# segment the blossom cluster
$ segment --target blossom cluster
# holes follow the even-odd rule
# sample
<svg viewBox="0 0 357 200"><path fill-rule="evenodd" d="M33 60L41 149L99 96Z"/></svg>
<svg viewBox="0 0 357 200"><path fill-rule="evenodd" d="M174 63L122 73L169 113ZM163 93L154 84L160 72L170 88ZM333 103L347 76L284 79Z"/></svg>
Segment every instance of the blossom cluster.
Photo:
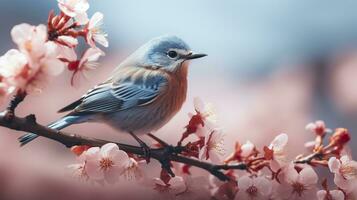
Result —
<svg viewBox="0 0 357 200"><path fill-rule="evenodd" d="M357 182L357 162L353 160L348 150L347 144L351 137L347 129L339 128L334 131L325 127L324 121L317 121L306 126L307 131L315 135L315 141L305 143L310 154L298 156L294 159L289 159L286 149L288 142L288 135L284 133L277 135L269 145L259 148L249 141L242 144L236 141L234 153L225 155L222 130L217 124L217 121L210 105L205 104L197 97L194 102L196 114L189 114L190 119L177 146L185 147L182 155L204 161L208 160L216 164L225 165L244 163L248 166L245 171L229 169L224 173L231 179L225 182L219 180L213 175L196 176L192 171L191 166L171 161L171 167L176 176L172 178L164 168L157 177L143 173L145 165L144 160L120 150L116 144L109 143L101 147L76 146L71 149L79 156L80 164L70 165L74 175L89 182L113 184L117 182L131 180L141 182L162 194L164 198L193 199L200 197L219 199L241 199L245 200L260 199L275 199L279 200L290 199L316 199L323 200L328 199L339 200L356 198L357 194L354 189ZM319 178L316 171L316 166L322 166L329 170L334 179L334 185L328 186L326 177ZM325 146L324 141L328 135L328 142Z"/></svg>
<svg viewBox="0 0 357 200"><path fill-rule="evenodd" d="M75 76L82 74L78 72L84 72L94 68L99 57L104 55L104 52L97 47L96 43L100 44L105 47L108 47L107 35L101 29L103 18L103 13L97 12L89 19L86 12L89 8L89 3L85 0L58 0L58 5L61 13L56 16L54 10L49 13L47 24L41 24L36 26L24 23L14 26L11 31L11 35L13 42L17 45L16 49L8 50L4 55L0 57L0 98L6 97L15 91L20 90L29 93L41 90L50 77L57 76L63 72L65 68L73 72L71 82L73 85ZM85 42L89 47L78 57L76 49L79 43L79 37L83 37Z"/></svg>

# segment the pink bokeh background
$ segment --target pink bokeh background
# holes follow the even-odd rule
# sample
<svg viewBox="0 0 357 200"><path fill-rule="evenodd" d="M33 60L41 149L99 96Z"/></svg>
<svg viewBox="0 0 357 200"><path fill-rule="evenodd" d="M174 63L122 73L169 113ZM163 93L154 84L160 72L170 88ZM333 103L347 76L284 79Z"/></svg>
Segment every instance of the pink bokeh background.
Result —
<svg viewBox="0 0 357 200"><path fill-rule="evenodd" d="M254 57L261 49L251 50L239 49L236 57L228 43L217 45L206 42L213 33L202 36L197 33L198 29L190 26L191 29L177 30L178 34L183 35L193 47L209 54L208 58L191 62L189 77L189 87L187 100L180 112L164 127L154 134L169 142L176 143L189 119L188 113L193 111L193 97L199 97L204 101L213 104L220 124L226 136L225 145L227 154L233 150L235 140L243 143L248 140L260 147L267 145L278 134L286 132L289 136L288 152L291 158L305 151L303 144L314 137L303 128L308 122L320 119L325 120L329 128L345 127L351 130L352 138L352 152L356 151L357 137L355 138L357 110L357 45L353 45L357 35L352 37L350 42L340 42L329 54L310 55L310 59L282 55L273 62L269 61L269 70L263 70L259 67L252 67L247 63L235 63L237 57L255 59L260 59L265 62L264 57ZM144 193L147 198L157 199L153 190L133 184L123 184L120 189L104 188L79 184L67 175L66 166L75 162L75 155L62 145L47 139L41 138L20 149L17 139L22 133L0 127L0 199L111 199L135 194L132 198L141 198ZM17 108L17 115L22 116L32 113L36 114L37 121L42 124L47 124L61 117L57 110L77 99L94 85L108 77L115 66L141 44L153 36L175 32L175 28L163 28L156 32L136 34L131 35L130 28L124 22L117 22L110 7L113 1L93 2L92 9L102 11L107 17L106 22L111 48L105 51L109 54L101 59L99 68L91 72L89 80L81 80L80 84L74 87L70 86L70 73L66 72L59 77L50 81L45 90L40 94L28 96L24 102ZM6 1L6 9L18 9L19 14L5 12L0 16L1 28L0 38L4 45L0 47L1 53L14 46L10 41L9 31L13 25L23 22L43 23L49 10L56 7L55 1L40 6L32 1L26 2L27 8L18 1ZM65 131L98 138L133 144L136 142L124 133L119 133L102 124L82 124L66 128ZM207 16L206 12L210 13L215 5L208 4L201 12L187 11L192 15L198 17L202 15ZM153 174L159 174L158 163L154 161L146 169ZM133 25L132 29L156 29L150 27L152 20L143 25ZM240 35L239 26L226 37ZM223 22L226 17L223 10L216 13ZM130 13L126 15L123 8L120 18L131 17ZM203 30L210 28L214 32L215 28L205 23ZM172 27L167 20L160 26ZM348 32L348 26L342 28L335 25L342 31ZM263 20L247 21L252 24L259 23ZM320 23L332 23L330 19L326 19ZM32 9L35 14L26 12L25 9ZM122 27L123 31L117 31L117 26ZM156 1L150 9L156 9ZM238 14L232 17L242 20ZM152 143L144 135L143 140ZM125 2L119 1L121 5L125 8ZM247 74L245 68L251 68ZM254 40L254 33L249 39ZM231 37L232 42L238 39ZM226 9L231 6L227 2ZM321 46L317 41L315 46ZM287 13L285 17L292 17ZM328 30L334 28L332 24ZM351 15L350 19L357 18ZM204 173L198 170L197 174Z"/></svg>

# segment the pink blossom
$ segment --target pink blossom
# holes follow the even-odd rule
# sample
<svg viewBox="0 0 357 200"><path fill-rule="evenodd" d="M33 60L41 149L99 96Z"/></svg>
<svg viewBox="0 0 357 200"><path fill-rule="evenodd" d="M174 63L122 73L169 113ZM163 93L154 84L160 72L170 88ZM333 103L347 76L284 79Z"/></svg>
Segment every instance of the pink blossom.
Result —
<svg viewBox="0 0 357 200"><path fill-rule="evenodd" d="M210 192L207 184L208 178L204 176L196 176L184 175L183 177L186 188L184 191L176 195L176 199L181 200L179 199L185 200L190 199L195 200L206 199L210 199Z"/></svg>
<svg viewBox="0 0 357 200"><path fill-rule="evenodd" d="M274 139L271 143L268 148L270 151L268 152L270 153L266 152L267 153L272 155L265 155L265 157L269 157L270 161L270 166L273 171L276 172L281 168L286 165L286 161L285 148L288 142L288 135L283 133L274 138Z"/></svg>
<svg viewBox="0 0 357 200"><path fill-rule="evenodd" d="M22 70L21 75L21 82L17 78L18 83L14 85L20 88L25 89L27 92L40 91L44 84L47 80L49 76L57 76L63 71L64 65L61 61L57 59L59 51L57 45L51 41L47 41L47 30L44 25L34 26L27 24L21 24L13 27L11 33L13 40L18 46L22 54L26 55L27 63L25 70L26 71Z"/></svg>
<svg viewBox="0 0 357 200"><path fill-rule="evenodd" d="M88 181L89 179L89 177L85 170L85 163L82 163L78 164L73 164L66 167L71 171L72 178L73 177L81 181Z"/></svg>
<svg viewBox="0 0 357 200"><path fill-rule="evenodd" d="M53 76L57 76L63 72L64 67L64 63L57 59L58 54L58 50L57 45L53 42L50 41L45 43L44 47L44 51L45 51L41 58L37 60L38 61L32 63L32 65L38 65L38 66L34 68L32 76L28 80L26 87L26 91L28 92L41 91L42 88L45 87L49 77Z"/></svg>
<svg viewBox="0 0 357 200"><path fill-rule="evenodd" d="M73 86L75 76L79 73L83 74L86 78L86 73L84 72L94 69L97 65L96 61L98 60L100 56L105 56L104 52L97 48L90 48L85 51L82 57L78 60L77 56L73 48L70 48L62 46L61 48L61 52L59 56L59 59L66 63L69 70L74 72L73 73L71 83Z"/></svg>
<svg viewBox="0 0 357 200"><path fill-rule="evenodd" d="M222 130L213 130L209 135L205 137L205 144L201 150L200 148L200 151L199 158L207 160L210 159L212 162L217 163L221 162L221 156L224 155L224 143L223 145L224 140L224 136L221 131Z"/></svg>
<svg viewBox="0 0 357 200"><path fill-rule="evenodd" d="M255 146L252 142L248 141L242 145L241 148L241 155L242 157L246 157L252 154L255 148Z"/></svg>
<svg viewBox="0 0 357 200"><path fill-rule="evenodd" d="M14 26L11 31L11 35L13 40L18 46L21 52L25 53L26 54L30 57L32 62L35 62L42 57L45 52L45 48L44 47L47 40L47 29L45 25L42 25L34 26L25 23ZM30 63L31 67L35 67L35 63Z"/></svg>
<svg viewBox="0 0 357 200"><path fill-rule="evenodd" d="M177 195L183 192L187 189L187 187L183 178L184 177L176 176L169 180L167 184L159 178L156 178L154 179L155 189L161 192L171 195Z"/></svg>
<svg viewBox="0 0 357 200"><path fill-rule="evenodd" d="M292 163L285 168L284 167L283 174L284 178L282 182L278 187L277 192L275 195L284 199L295 200L315 199L317 190L316 185L318 181L318 177L315 171L309 166L304 166L301 170L296 168Z"/></svg>
<svg viewBox="0 0 357 200"><path fill-rule="evenodd" d="M0 75L2 79L2 86L5 93L9 93L13 92L15 88L24 86L26 80L29 73L27 56L21 52L15 49L11 49L2 56L0 58Z"/></svg>
<svg viewBox="0 0 357 200"><path fill-rule="evenodd" d="M57 0L60 10L66 15L70 17L74 17L76 21L79 25L82 25L88 23L88 19L86 11L89 9L89 4L87 0Z"/></svg>
<svg viewBox="0 0 357 200"><path fill-rule="evenodd" d="M328 162L328 165L331 172L335 174L334 179L335 184L339 187L346 191L348 193L354 190L356 186L357 182L357 162L352 160L347 156L343 156L339 159L335 158L336 157L331 157Z"/></svg>
<svg viewBox="0 0 357 200"><path fill-rule="evenodd" d="M311 132L321 136L328 132L331 132L331 129L326 128L325 122L321 120L319 120L313 123L310 123L306 125L305 129Z"/></svg>
<svg viewBox="0 0 357 200"><path fill-rule="evenodd" d="M272 185L269 180L263 177L251 177L246 175L238 179L238 186L239 190L235 198L237 200L262 200L269 199L270 196L272 191Z"/></svg>
<svg viewBox="0 0 357 200"><path fill-rule="evenodd" d="M309 151L313 151L315 147L316 143L316 141L312 140L314 141L309 141L305 143L304 142L304 147Z"/></svg>
<svg viewBox="0 0 357 200"><path fill-rule="evenodd" d="M105 47L109 47L108 46L107 34L101 29L101 27L103 23L103 14L99 12L96 12L91 18L88 24L87 31L86 39L89 45L93 47L95 47L95 42L99 43L100 44Z"/></svg>
<svg viewBox="0 0 357 200"><path fill-rule="evenodd" d="M116 144L112 143L104 144L101 148L95 147L89 148L84 154L86 162L85 168L86 172L91 179L96 180L105 180L109 183L113 183L118 180L119 177L123 172L129 161L129 157L125 151L119 150L119 148Z"/></svg>
<svg viewBox="0 0 357 200"><path fill-rule="evenodd" d="M146 166L146 161L142 160L143 161L136 161L135 159L131 158L129 158L128 162L126 162L124 166L124 170L122 171L121 175L124 179L128 181L132 181L139 180L143 178L143 173L141 168L142 168L145 163Z"/></svg>
<svg viewBox="0 0 357 200"><path fill-rule="evenodd" d="M217 120L212 104L205 104L200 98L196 97L194 99L194 104L195 110L199 115L201 118L204 124L205 125L199 124L197 127L196 135L199 137L204 137L211 133L213 130L219 128L217 124ZM191 118L193 115L193 114L189 114Z"/></svg>
<svg viewBox="0 0 357 200"><path fill-rule="evenodd" d="M329 191L323 190L319 190L317 193L317 199L320 200L344 200L344 193L340 190L335 190Z"/></svg>

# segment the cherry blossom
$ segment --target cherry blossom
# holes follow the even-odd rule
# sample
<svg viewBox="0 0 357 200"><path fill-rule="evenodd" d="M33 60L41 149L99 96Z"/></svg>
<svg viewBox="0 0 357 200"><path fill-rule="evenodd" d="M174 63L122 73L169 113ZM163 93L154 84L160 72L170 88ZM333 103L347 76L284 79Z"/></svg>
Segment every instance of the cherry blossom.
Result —
<svg viewBox="0 0 357 200"><path fill-rule="evenodd" d="M316 143L316 141L309 141L304 143L304 147L309 151L313 151L315 147Z"/></svg>
<svg viewBox="0 0 357 200"><path fill-rule="evenodd" d="M335 190L329 191L323 190L319 190L317 193L317 199L320 200L344 200L345 197L343 192L340 190Z"/></svg>
<svg viewBox="0 0 357 200"><path fill-rule="evenodd" d="M172 178L166 183L161 179L159 178L154 178L154 182L155 188L157 191L171 195L177 195L183 192L187 189L187 187L183 178L184 177L176 176Z"/></svg>
<svg viewBox="0 0 357 200"><path fill-rule="evenodd" d="M237 200L261 200L268 199L271 194L272 189L272 185L269 180L263 177L259 177L249 176L246 175L238 179L238 186L239 190L235 198Z"/></svg>
<svg viewBox="0 0 357 200"><path fill-rule="evenodd" d="M118 180L119 177L125 169L129 161L129 157L125 151L119 150L119 148L116 144L112 143L104 144L101 148L95 147L89 148L84 154L86 161L85 170L89 177L94 180L105 180L109 183L113 183Z"/></svg>
<svg viewBox="0 0 357 200"><path fill-rule="evenodd" d="M315 171L309 166L304 166L303 168L297 167L293 164L291 164L284 168L283 173L284 180L279 185L275 195L284 199L295 200L315 199L316 197L318 177Z"/></svg>
<svg viewBox="0 0 357 200"><path fill-rule="evenodd" d="M47 40L47 29L45 25L43 25L33 26L29 24L24 23L14 26L11 31L11 35L13 40L18 46L20 51L23 53L27 54L31 60L29 60L33 63L30 63L31 67L35 67L36 65L36 61L41 57L42 57L45 52L45 48L44 47Z"/></svg>
<svg viewBox="0 0 357 200"><path fill-rule="evenodd" d="M16 87L24 87L25 81L26 80L29 73L28 62L27 56L21 52L15 49L11 49L2 56L0 58L0 75L2 79L2 86L4 90L4 92L9 93L13 92Z"/></svg>
<svg viewBox="0 0 357 200"><path fill-rule="evenodd" d="M250 155L254 152L255 146L252 142L248 141L242 145L241 148L241 155L242 157L246 157Z"/></svg>
<svg viewBox="0 0 357 200"><path fill-rule="evenodd" d="M136 160L132 158L128 158L130 159L125 163L124 168L124 169L121 174L121 175L125 180L129 181L133 181L142 179L144 175L141 169L145 163L146 165L146 161L142 160L143 161L136 161Z"/></svg>
<svg viewBox="0 0 357 200"><path fill-rule="evenodd" d="M270 166L273 171L276 172L286 164L286 161L285 148L287 144L288 140L288 135L283 133L275 137L269 146L264 148L265 154L265 158L268 160L270 160Z"/></svg>
<svg viewBox="0 0 357 200"><path fill-rule="evenodd" d="M186 189L182 192L178 194L177 194L175 199L180 199L184 200L189 199L195 200L204 199L209 199L210 197L210 192L207 184L208 178L204 176L196 176L184 175L183 177L185 185L186 185Z"/></svg>
<svg viewBox="0 0 357 200"><path fill-rule="evenodd" d="M224 136L221 130L213 130L209 135L205 137L205 143L204 147L200 150L199 158L202 159L206 159L206 160L210 159L212 162L217 163L221 162L221 160L220 156L224 155L224 143L223 145L224 140Z"/></svg>
<svg viewBox="0 0 357 200"><path fill-rule="evenodd" d="M57 76L63 72L64 67L64 63L57 59L58 52L57 45L52 42L47 42L44 47L45 52L36 64L38 65L37 71L34 71L31 78L29 78L26 87L26 91L28 92L41 91L42 88L45 87L49 77L53 76Z"/></svg>
<svg viewBox="0 0 357 200"><path fill-rule="evenodd" d="M57 0L60 10L66 15L70 17L74 17L77 23L78 23L81 25L88 23L88 19L89 20L86 12L89 8L89 4L87 0Z"/></svg>
<svg viewBox="0 0 357 200"><path fill-rule="evenodd" d="M196 97L195 99L194 97L194 106L196 113L197 111L197 116L199 116L203 123L197 125L196 135L199 137L203 137L209 134L213 130L219 128L217 124L217 118L213 109L213 108L212 104L205 104L200 98ZM191 117L195 115L191 114L190 114Z"/></svg>
<svg viewBox="0 0 357 200"><path fill-rule="evenodd" d="M104 52L97 48L90 48L85 51L82 57L78 60L76 53L73 48L70 48L62 46L61 48L61 52L59 56L59 59L64 62L67 63L67 67L70 71L74 71L71 79L71 83L73 86L75 76L79 73L83 74L86 78L86 74L85 72L93 69L97 66L97 62L96 62L99 58L101 56L105 56Z"/></svg>
<svg viewBox="0 0 357 200"><path fill-rule="evenodd" d="M81 164L76 164L68 165L67 168L71 171L71 175L75 178L76 178L81 181L88 181L89 179L89 177L85 170L85 163L79 163Z"/></svg>
<svg viewBox="0 0 357 200"><path fill-rule="evenodd" d="M307 124L305 128L309 131L316 134L317 135L323 136L324 135L328 132L330 132L333 130L326 128L325 122L321 120L319 120L317 121L316 122Z"/></svg>
<svg viewBox="0 0 357 200"><path fill-rule="evenodd" d="M108 46L107 34L101 29L101 27L103 23L103 14L99 12L96 12L91 18L85 31L87 32L86 36L86 40L90 46L95 47L95 42L99 43L100 44L105 47L109 47Z"/></svg>
<svg viewBox="0 0 357 200"><path fill-rule="evenodd" d="M47 40L47 31L45 25L34 26L27 24L21 24L13 27L11 33L13 40L18 46L22 54L26 55L27 59L27 63L26 67L22 72L22 79L21 84L16 84L17 87L24 89L28 92L36 91L40 91L49 76L56 76L60 74L64 69L64 65L61 61L57 59L59 52L57 45L53 42Z"/></svg>
<svg viewBox="0 0 357 200"><path fill-rule="evenodd" d="M338 159L335 157L331 157L328 162L328 165L331 172L335 174L334 179L335 184L339 187L346 191L348 193L355 189L355 187L357 183L357 162L353 160L352 160L347 156L345 155Z"/></svg>

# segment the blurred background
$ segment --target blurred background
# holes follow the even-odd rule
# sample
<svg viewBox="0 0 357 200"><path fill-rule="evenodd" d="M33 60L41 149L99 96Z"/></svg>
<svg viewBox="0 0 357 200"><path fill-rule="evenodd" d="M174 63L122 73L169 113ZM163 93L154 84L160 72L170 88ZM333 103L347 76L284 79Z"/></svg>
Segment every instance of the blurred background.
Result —
<svg viewBox="0 0 357 200"><path fill-rule="evenodd" d="M89 10L90 15L97 11L104 13L104 28L109 36L109 48L104 50L108 55L100 60L101 66L96 70L91 72L91 77L74 87L70 86L70 72L66 73L50 82L42 94L29 96L18 109L19 116L34 113L40 123L47 124L61 116L56 111L79 97L95 84L105 79L116 65L142 44L154 37L166 34L174 34L184 39L194 51L206 53L210 56L191 62L189 77L189 91L187 101L182 109L174 119L156 134L168 141L176 142L189 119L187 113L193 111L192 99L196 96L214 105L220 124L225 129L227 153L232 150L235 140L242 142L249 140L259 146L268 145L275 135L283 132L289 135L290 142L288 148L292 156L305 151L304 143L314 137L303 128L308 122L320 119L325 121L330 128L347 127L352 134L352 150L357 152L357 139L354 134L357 130L357 47L357 1L289 0L252 1L235 0L219 1L195 0L170 1L158 0L143 1L105 0L89 0L91 6ZM16 140L20 133L1 128L0 131L8 134L0 134L0 196L18 193L21 187L23 191L18 197L31 194L40 200L40 191L51 187L27 187L36 183L46 186L51 182L41 180L63 176L64 166L74 162L75 156L60 144L41 138L21 149ZM50 8L58 11L56 1L20 0L1 0L0 25L0 55L16 45L11 41L10 30L14 25L25 22L36 25L45 22ZM100 124L87 124L70 127L66 131L90 136L135 144L130 137L117 133L108 127Z"/></svg>

